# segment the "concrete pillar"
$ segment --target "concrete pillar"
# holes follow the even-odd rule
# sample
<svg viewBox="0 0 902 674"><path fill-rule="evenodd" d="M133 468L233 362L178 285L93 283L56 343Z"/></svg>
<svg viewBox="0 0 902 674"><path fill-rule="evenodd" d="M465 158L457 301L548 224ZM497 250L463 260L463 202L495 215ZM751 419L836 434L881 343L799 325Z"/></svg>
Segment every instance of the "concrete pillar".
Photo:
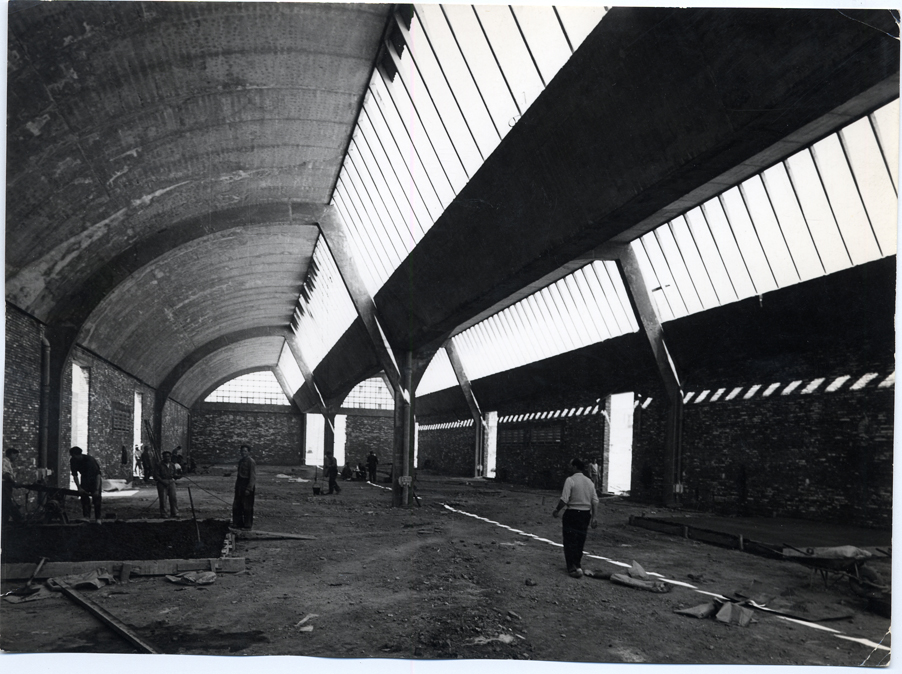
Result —
<svg viewBox="0 0 902 674"><path fill-rule="evenodd" d="M54 471L47 481L50 486L66 486L61 482L60 473L66 467L68 459L67 447L63 446L67 439L62 437L62 421L65 411L62 407L63 388L67 366L76 340L77 329L45 326L44 337L49 344L49 366L46 401L46 415L47 419L46 436L46 467Z"/></svg>

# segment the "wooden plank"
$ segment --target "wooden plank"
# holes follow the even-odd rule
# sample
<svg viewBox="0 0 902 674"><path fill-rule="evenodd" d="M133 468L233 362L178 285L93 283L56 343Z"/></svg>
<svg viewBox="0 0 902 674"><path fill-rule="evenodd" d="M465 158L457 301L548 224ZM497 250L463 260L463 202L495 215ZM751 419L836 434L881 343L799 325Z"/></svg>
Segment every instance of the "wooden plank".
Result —
<svg viewBox="0 0 902 674"><path fill-rule="evenodd" d="M279 540L283 539L300 540L316 540L315 536L290 533L274 532L255 530L237 530L235 533L236 538L244 540Z"/></svg>
<svg viewBox="0 0 902 674"><path fill-rule="evenodd" d="M147 576L166 575L195 570L213 570L224 573L237 573L245 570L245 558L208 558L188 560L183 559L155 560L106 560L79 562L47 562L34 578L44 579L91 572L98 568L104 568L115 576L119 573L124 562L132 566L131 574L135 576ZM35 571L37 564L0 564L0 579L5 580L28 579Z"/></svg>
<svg viewBox="0 0 902 674"><path fill-rule="evenodd" d="M76 604L85 609L142 652L153 654L162 654L159 650L148 642L144 640L112 614L68 585L61 584L61 591Z"/></svg>

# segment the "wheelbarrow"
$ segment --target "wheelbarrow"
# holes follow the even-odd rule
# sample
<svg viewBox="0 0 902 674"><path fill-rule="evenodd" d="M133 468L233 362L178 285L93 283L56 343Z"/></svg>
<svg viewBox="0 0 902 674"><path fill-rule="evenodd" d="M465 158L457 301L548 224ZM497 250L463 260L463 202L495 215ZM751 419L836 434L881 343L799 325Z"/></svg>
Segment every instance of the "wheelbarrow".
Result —
<svg viewBox="0 0 902 674"><path fill-rule="evenodd" d="M812 570L812 576L816 573L820 574L825 586L830 587L848 577L852 591L861 596L865 596L875 591L884 591L888 588L878 572L865 566L866 562L873 557L873 553L853 546L819 547L798 548L784 543L782 554L784 559L802 564Z"/></svg>

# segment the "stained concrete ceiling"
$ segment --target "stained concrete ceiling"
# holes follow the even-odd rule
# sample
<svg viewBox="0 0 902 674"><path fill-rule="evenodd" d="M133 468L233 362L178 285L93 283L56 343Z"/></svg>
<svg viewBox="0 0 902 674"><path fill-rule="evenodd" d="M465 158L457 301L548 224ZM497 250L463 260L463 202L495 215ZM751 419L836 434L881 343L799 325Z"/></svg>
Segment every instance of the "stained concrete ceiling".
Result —
<svg viewBox="0 0 902 674"><path fill-rule="evenodd" d="M77 342L155 387L205 359L203 382L186 387L196 392L251 366L275 366L279 351L269 339L228 340L228 335L255 330L286 330L317 236L315 222L330 199L386 24L388 6L296 3L109 2L28 2L9 3L6 300L46 323L78 330ZM209 346L227 343L227 357L213 357Z"/></svg>

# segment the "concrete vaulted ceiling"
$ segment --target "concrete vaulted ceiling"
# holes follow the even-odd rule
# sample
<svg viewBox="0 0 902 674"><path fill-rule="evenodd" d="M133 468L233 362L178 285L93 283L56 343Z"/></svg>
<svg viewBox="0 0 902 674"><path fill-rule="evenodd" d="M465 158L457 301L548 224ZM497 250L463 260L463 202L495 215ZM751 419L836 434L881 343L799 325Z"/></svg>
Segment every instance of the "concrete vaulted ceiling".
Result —
<svg viewBox="0 0 902 674"><path fill-rule="evenodd" d="M283 336L249 336L254 330L274 333L287 326L317 238L316 221L329 201L385 28L389 6L295 3L111 2L22 2L9 3L6 271L6 300L48 324L78 330L77 342L146 382L172 390L181 375L191 380L177 390L176 400L191 405L194 396L236 373L275 365Z"/></svg>

